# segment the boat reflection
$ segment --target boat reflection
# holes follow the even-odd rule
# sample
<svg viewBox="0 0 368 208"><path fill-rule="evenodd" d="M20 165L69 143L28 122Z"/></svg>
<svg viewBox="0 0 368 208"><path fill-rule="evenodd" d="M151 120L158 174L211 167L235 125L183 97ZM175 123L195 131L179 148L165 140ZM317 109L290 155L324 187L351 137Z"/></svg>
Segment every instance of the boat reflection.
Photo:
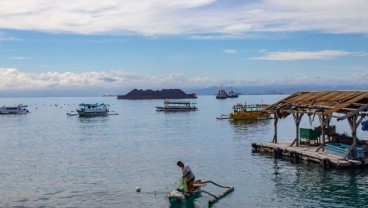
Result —
<svg viewBox="0 0 368 208"><path fill-rule="evenodd" d="M268 126L270 123L270 119L265 119L259 120L255 119L239 120L231 120L230 118L230 123L233 124L234 127L241 128L248 128L264 126Z"/></svg>
<svg viewBox="0 0 368 208"><path fill-rule="evenodd" d="M272 121L268 119L269 120L260 120L250 119L248 120L239 120L235 121L233 120L229 120L229 122L233 125L231 125L237 136L243 138L246 132L247 137L255 138L262 137L266 134L269 134Z"/></svg>
<svg viewBox="0 0 368 208"><path fill-rule="evenodd" d="M83 117L78 116L78 120L79 120L83 123L89 123L100 122L104 122L108 120L109 118L105 116L95 117L91 117L81 116Z"/></svg>

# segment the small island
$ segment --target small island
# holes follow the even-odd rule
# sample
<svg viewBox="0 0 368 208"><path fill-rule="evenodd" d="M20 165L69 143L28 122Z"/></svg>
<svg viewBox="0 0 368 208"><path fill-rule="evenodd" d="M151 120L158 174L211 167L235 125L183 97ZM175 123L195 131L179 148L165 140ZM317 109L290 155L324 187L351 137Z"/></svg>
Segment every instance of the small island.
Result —
<svg viewBox="0 0 368 208"><path fill-rule="evenodd" d="M196 94L194 93L190 94L186 94L186 93L179 89L164 89L160 91L158 90L155 91L150 89L146 90L142 90L134 89L127 94L125 95L118 95L117 98L118 99L141 100L139 99L193 99L197 98Z"/></svg>

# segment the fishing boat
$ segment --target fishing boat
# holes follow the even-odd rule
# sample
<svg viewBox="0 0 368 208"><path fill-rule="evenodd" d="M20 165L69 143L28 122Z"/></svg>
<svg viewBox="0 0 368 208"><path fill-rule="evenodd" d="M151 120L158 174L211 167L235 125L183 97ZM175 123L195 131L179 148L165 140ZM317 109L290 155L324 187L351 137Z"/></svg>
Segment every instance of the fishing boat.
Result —
<svg viewBox="0 0 368 208"><path fill-rule="evenodd" d="M234 191L234 187L232 186L223 186L216 183L212 181L204 181L198 180L193 183L193 187L192 190L186 190L187 188L185 185L184 179L182 179L179 184L181 187L175 190L168 193L168 197L170 204L176 204L190 201L200 197L202 192L214 197L214 198L208 201L208 204L211 205L215 203L222 198L233 191ZM202 189L208 183L210 183L218 187L226 189L224 191L217 195L209 192Z"/></svg>
<svg viewBox="0 0 368 208"><path fill-rule="evenodd" d="M177 189L168 193L168 197L170 204L176 204L184 202L191 199L197 198L201 196L201 188L207 184L200 181L195 181L193 184L193 190L192 190L185 192L183 187Z"/></svg>
<svg viewBox="0 0 368 208"><path fill-rule="evenodd" d="M217 99L222 99L233 98L237 98L239 97L239 93L235 93L232 89L230 92L226 92L222 87L218 92L216 96Z"/></svg>
<svg viewBox="0 0 368 208"><path fill-rule="evenodd" d="M239 104L239 103L233 106L233 113L230 114L230 119L235 120L257 119L265 119L270 118L270 113L262 110L268 105L262 104L253 104L249 105L245 104Z"/></svg>
<svg viewBox="0 0 368 208"><path fill-rule="evenodd" d="M157 111L196 111L197 109L197 107L195 107L195 103L192 103L188 101L173 101L165 100L164 102L164 106L156 106Z"/></svg>
<svg viewBox="0 0 368 208"><path fill-rule="evenodd" d="M224 99L228 98L228 95L226 91L222 88L218 91L218 94L216 95L216 99Z"/></svg>
<svg viewBox="0 0 368 208"><path fill-rule="evenodd" d="M82 103L80 104L79 105L79 109L76 110L79 116L104 116L108 115L109 111L109 106L108 104L100 103L102 104L97 103L93 104L88 104Z"/></svg>
<svg viewBox="0 0 368 208"><path fill-rule="evenodd" d="M0 114L26 114L30 112L25 108L29 106L20 104L17 106L6 106L0 107Z"/></svg>
<svg viewBox="0 0 368 208"><path fill-rule="evenodd" d="M234 92L235 91L229 91L231 92L227 93L227 98L238 98L239 96L239 94Z"/></svg>

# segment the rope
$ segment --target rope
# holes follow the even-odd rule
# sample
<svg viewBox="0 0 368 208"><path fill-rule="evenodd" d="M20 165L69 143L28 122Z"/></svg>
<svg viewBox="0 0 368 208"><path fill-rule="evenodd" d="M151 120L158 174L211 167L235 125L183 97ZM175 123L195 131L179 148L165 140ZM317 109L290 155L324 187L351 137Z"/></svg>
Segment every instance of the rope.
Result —
<svg viewBox="0 0 368 208"><path fill-rule="evenodd" d="M232 187L222 186L212 181L205 181L200 183L211 183L219 187L224 188L230 188Z"/></svg>

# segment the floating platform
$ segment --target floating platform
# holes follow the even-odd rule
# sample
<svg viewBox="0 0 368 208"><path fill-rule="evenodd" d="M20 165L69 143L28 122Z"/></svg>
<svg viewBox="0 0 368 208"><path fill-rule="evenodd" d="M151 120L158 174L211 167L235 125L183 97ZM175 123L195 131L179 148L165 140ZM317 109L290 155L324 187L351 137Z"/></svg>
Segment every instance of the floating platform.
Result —
<svg viewBox="0 0 368 208"><path fill-rule="evenodd" d="M289 142L269 143L252 143L252 148L254 152L267 153L273 154L276 157L289 157L311 162L317 163L326 168L341 169L357 168L358 167L365 168L365 166L368 162L367 158L360 160L344 159L343 157L326 153L321 149L316 153L318 146L304 145L294 146L290 146L292 141Z"/></svg>

